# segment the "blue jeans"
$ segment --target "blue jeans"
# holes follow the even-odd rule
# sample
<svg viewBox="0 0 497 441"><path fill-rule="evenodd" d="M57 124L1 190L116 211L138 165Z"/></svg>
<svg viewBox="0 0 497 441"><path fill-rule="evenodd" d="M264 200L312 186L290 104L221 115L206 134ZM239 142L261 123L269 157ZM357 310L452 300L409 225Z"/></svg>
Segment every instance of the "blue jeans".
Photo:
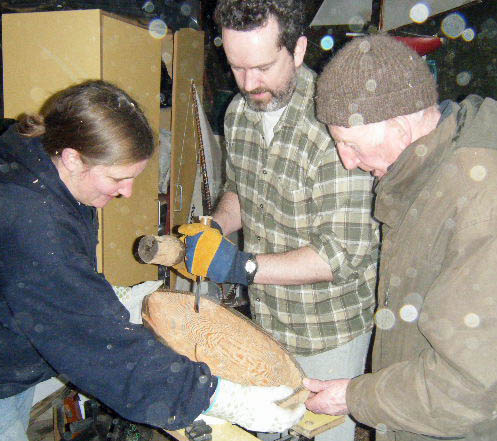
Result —
<svg viewBox="0 0 497 441"><path fill-rule="evenodd" d="M28 438L26 434L28 428L30 413L33 401L35 387L32 387L21 393L7 398L0 399L0 437L2 441L28 441Z"/></svg>

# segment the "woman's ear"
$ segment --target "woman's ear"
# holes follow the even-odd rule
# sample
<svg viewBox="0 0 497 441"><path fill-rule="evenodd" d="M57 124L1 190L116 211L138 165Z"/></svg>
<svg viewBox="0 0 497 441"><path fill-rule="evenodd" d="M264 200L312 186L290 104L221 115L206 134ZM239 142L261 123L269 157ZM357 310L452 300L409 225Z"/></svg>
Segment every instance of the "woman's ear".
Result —
<svg viewBox="0 0 497 441"><path fill-rule="evenodd" d="M71 174L75 174L80 173L86 169L85 163L83 162L79 153L77 150L70 148L64 148L60 156L61 161L64 166Z"/></svg>

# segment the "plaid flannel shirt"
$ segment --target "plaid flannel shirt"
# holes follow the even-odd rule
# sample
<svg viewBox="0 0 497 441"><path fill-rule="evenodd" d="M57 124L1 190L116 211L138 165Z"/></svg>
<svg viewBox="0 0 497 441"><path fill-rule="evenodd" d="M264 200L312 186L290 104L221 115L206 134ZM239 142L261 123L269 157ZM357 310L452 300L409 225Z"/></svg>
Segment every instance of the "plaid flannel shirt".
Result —
<svg viewBox="0 0 497 441"><path fill-rule="evenodd" d="M315 119L314 94L316 74L303 65L299 69L296 89L289 104L274 129L274 137L269 146L265 141L260 113L250 110L241 95L237 95L228 108L225 118L225 130L227 158L225 191L235 192L239 197L244 238L244 250L256 254L281 253L307 246L315 250L330 266L334 279L332 283L324 282L292 286L252 284L249 289L252 318L291 352L302 355L308 355L335 348L372 329L375 299L376 269L379 237L377 223L371 218L372 204L372 176L359 170L348 171L344 168L325 126Z"/></svg>

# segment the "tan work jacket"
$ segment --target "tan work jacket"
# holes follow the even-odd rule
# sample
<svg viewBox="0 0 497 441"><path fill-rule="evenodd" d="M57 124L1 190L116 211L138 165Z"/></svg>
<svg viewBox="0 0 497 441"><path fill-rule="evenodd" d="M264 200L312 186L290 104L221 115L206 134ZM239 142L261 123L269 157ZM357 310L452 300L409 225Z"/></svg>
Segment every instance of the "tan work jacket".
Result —
<svg viewBox="0 0 497 441"><path fill-rule="evenodd" d="M377 440L413 441L442 437L447 439L496 440L497 432L497 101L470 96L460 104L450 103L451 110L434 131L407 148L377 185L375 215L382 224L383 242L380 257L380 271L376 335L373 354L373 372L353 379L347 392L347 403L352 414L356 419L377 429Z"/></svg>

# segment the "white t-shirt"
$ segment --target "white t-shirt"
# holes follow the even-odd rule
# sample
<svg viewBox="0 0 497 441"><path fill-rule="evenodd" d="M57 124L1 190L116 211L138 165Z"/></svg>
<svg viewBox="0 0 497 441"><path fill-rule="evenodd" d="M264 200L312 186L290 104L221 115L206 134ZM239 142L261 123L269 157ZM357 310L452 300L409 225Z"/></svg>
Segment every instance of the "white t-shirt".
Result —
<svg viewBox="0 0 497 441"><path fill-rule="evenodd" d="M274 136L274 128L277 123L285 110L287 106L284 106L283 108L273 111L266 112L262 112L263 117L262 120L265 140L268 146L270 144Z"/></svg>

